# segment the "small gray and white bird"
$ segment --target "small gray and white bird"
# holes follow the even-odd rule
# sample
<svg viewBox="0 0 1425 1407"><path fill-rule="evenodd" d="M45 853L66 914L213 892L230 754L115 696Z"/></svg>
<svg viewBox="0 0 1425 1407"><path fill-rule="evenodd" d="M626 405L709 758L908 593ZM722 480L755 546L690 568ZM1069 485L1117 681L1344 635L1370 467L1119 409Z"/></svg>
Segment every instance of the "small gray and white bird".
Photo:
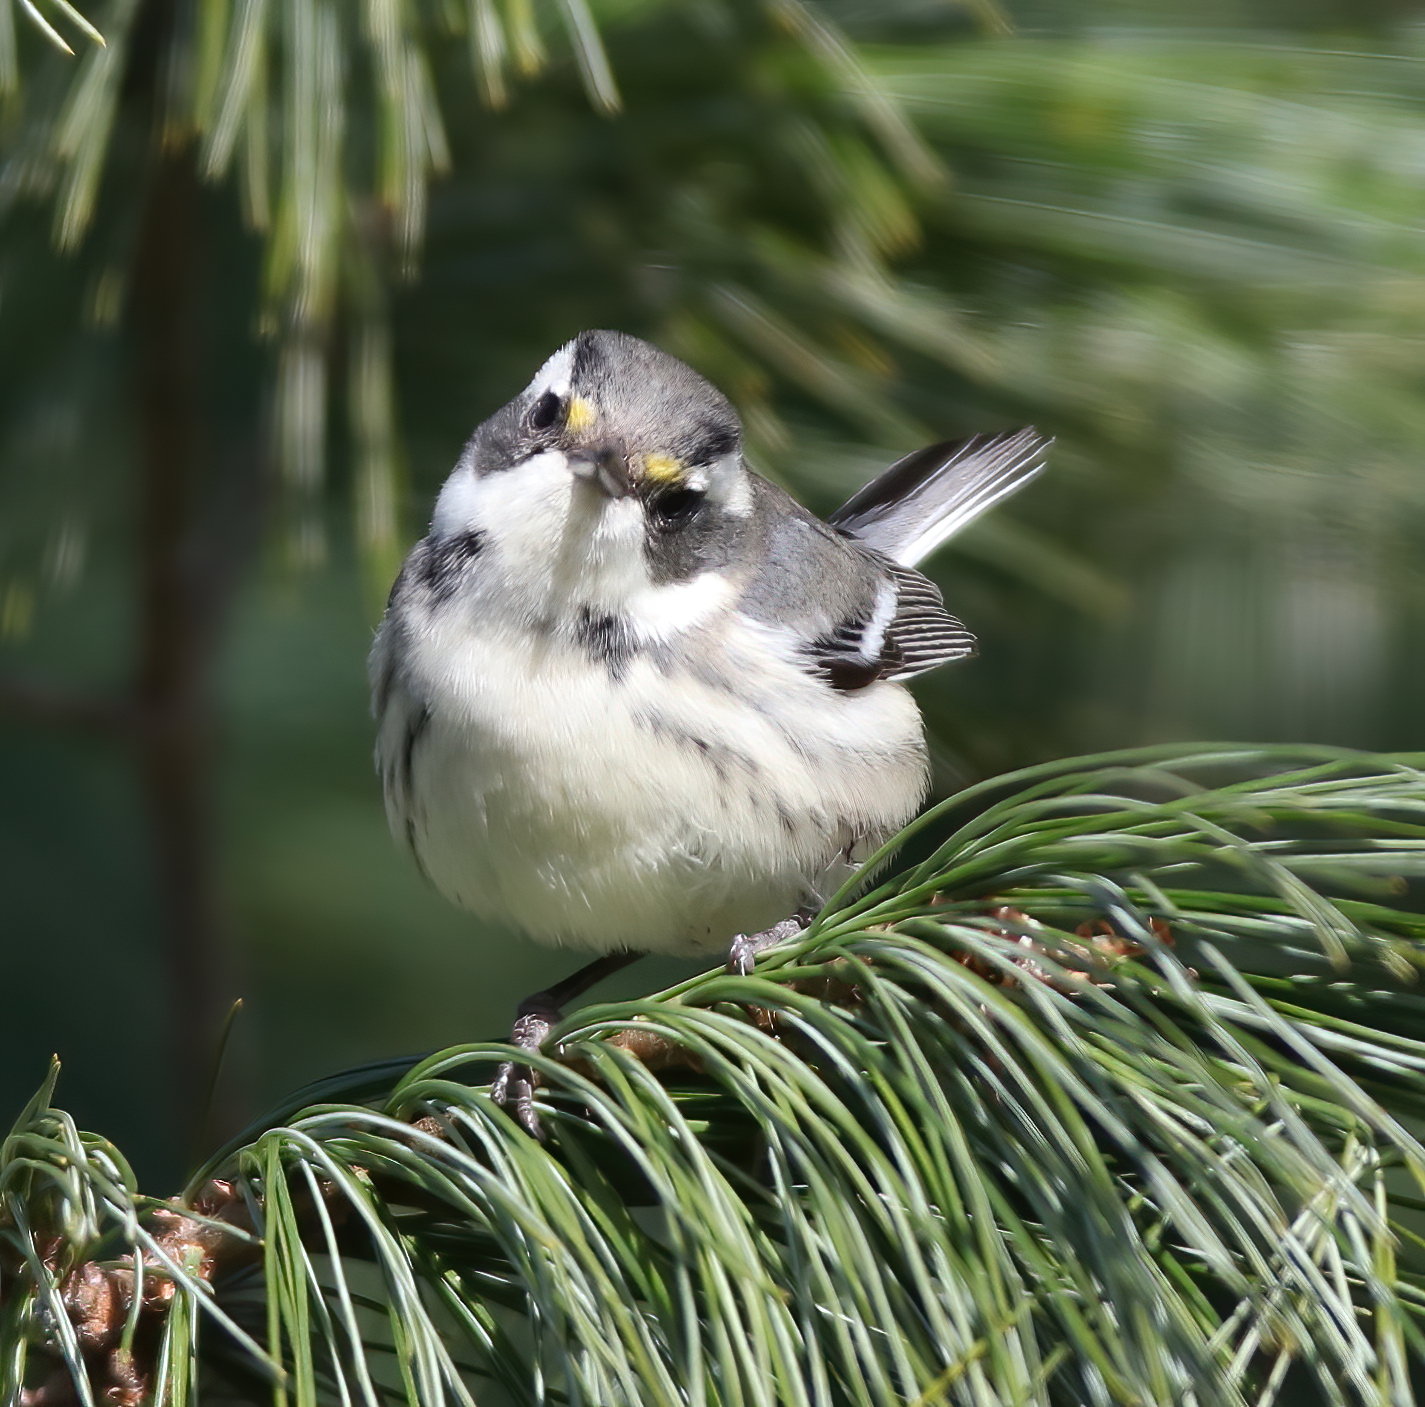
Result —
<svg viewBox="0 0 1425 1407"><path fill-rule="evenodd" d="M478 427L439 496L429 533L406 558L370 656L378 761L391 828L435 887L454 903L544 943L603 951L607 956L523 1004L515 1037L528 1047L542 1039L560 1004L639 953L725 954L744 971L758 947L794 931L858 864L913 817L928 791L928 764L919 711L903 680L974 653L974 639L914 566L944 540L1040 472L1048 442L1030 429L932 446L899 461L823 522L743 463L741 422L727 398L680 361L630 335L583 332L548 359L527 389Z"/></svg>

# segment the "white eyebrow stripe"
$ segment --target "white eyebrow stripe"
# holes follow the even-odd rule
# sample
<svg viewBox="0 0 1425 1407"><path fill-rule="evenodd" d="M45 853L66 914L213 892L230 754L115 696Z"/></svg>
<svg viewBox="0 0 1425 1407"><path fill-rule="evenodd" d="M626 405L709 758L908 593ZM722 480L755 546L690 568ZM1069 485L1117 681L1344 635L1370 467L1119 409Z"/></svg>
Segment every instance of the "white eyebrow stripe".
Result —
<svg viewBox="0 0 1425 1407"><path fill-rule="evenodd" d="M745 469L740 451L719 458L707 467L710 488L716 482L723 482L728 486L721 503L723 510L733 516L744 518L751 516L754 505L753 491L749 474Z"/></svg>
<svg viewBox="0 0 1425 1407"><path fill-rule="evenodd" d="M549 392L563 399L569 395L571 386L575 343L570 341L549 357L534 377L524 393L531 401Z"/></svg>

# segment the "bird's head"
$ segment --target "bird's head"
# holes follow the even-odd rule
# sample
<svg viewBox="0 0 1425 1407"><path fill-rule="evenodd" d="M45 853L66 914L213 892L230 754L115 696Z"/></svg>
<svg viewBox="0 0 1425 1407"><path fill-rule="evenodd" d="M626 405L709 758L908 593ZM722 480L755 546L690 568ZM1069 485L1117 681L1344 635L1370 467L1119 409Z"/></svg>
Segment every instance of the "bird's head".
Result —
<svg viewBox="0 0 1425 1407"><path fill-rule="evenodd" d="M730 563L755 502L751 478L743 464L741 421L725 396L682 362L640 339L614 331L584 331L549 358L525 391L479 426L439 498L431 529L435 539L476 532L501 556L501 570L527 580L530 590L580 595L594 605L617 607L623 598L665 583L684 582Z"/></svg>

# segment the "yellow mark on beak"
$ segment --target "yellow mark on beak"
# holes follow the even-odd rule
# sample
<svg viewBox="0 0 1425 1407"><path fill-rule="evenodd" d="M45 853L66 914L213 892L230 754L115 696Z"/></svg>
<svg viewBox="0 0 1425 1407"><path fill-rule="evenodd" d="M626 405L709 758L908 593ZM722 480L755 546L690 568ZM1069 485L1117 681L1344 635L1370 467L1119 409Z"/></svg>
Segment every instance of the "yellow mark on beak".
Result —
<svg viewBox="0 0 1425 1407"><path fill-rule="evenodd" d="M577 395L571 396L566 417L566 430L578 433L593 424L596 418L596 412L590 401Z"/></svg>
<svg viewBox="0 0 1425 1407"><path fill-rule="evenodd" d="M647 476L657 482L666 483L676 481L682 477L683 467L678 459L667 455L655 454L645 456L643 462L644 470Z"/></svg>

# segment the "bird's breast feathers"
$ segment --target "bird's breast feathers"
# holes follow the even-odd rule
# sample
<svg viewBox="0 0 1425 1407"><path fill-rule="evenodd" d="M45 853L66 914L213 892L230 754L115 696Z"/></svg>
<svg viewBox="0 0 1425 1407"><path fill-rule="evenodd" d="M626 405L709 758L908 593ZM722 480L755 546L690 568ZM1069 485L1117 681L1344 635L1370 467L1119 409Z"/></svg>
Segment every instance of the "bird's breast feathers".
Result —
<svg viewBox="0 0 1425 1407"><path fill-rule="evenodd" d="M913 815L926 789L926 763L918 711L904 687L887 681L841 693L808 669L795 632L751 619L729 606L726 580L710 574L638 592L616 613L591 604L555 630L434 599L429 589L384 626L373 657L379 725L377 752L392 829L411 847L428 878L452 901L544 941L589 947L694 953L720 950L734 933L758 931L817 898Z"/></svg>

